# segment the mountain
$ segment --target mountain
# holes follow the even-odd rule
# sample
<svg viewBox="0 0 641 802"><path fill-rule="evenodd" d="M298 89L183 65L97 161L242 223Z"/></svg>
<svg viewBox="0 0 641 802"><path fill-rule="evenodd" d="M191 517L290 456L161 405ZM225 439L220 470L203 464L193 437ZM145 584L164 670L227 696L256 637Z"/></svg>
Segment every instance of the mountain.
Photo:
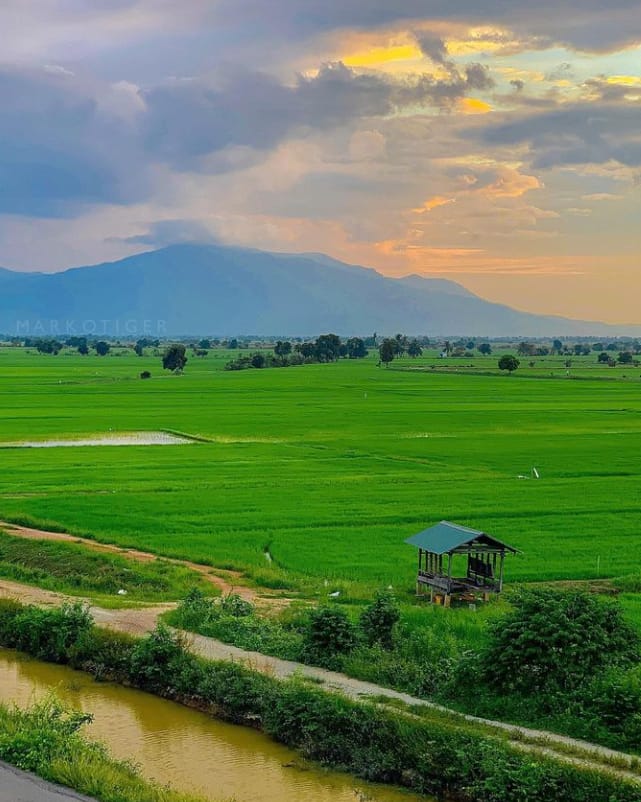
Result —
<svg viewBox="0 0 641 802"><path fill-rule="evenodd" d="M307 336L332 331L343 335L404 332L408 334L491 336L611 336L641 333L641 326L616 326L525 313L481 299L455 282L413 275L403 278L389 278L370 268L348 265L321 254L274 253L214 245L180 244L133 256L116 262L71 269L55 274L15 272L0 268L0 332L33 336L81 334L116 335L241 335Z"/></svg>

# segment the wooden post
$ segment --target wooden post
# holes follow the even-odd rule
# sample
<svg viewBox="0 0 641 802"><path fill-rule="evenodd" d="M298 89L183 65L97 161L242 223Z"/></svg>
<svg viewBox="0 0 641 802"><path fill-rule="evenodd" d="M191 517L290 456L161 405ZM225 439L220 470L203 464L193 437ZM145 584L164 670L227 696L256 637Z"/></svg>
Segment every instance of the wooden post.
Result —
<svg viewBox="0 0 641 802"><path fill-rule="evenodd" d="M451 594L447 593L444 598L444 605L443 603L444 608L449 608L451 603Z"/></svg>
<svg viewBox="0 0 641 802"><path fill-rule="evenodd" d="M448 582L447 589L448 597L451 590L451 586L452 564L452 555L451 552L448 556ZM449 602L448 604L445 606L449 606Z"/></svg>
<svg viewBox="0 0 641 802"><path fill-rule="evenodd" d="M500 564L499 587L499 592L502 592L503 588L503 581L504 561L505 553L501 552Z"/></svg>

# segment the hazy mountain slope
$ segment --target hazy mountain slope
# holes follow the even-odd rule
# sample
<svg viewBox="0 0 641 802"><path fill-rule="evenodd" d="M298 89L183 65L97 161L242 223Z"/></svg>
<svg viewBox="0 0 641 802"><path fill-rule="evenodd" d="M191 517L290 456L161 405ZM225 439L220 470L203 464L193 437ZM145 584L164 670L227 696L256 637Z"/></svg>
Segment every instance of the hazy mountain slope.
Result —
<svg viewBox="0 0 641 802"><path fill-rule="evenodd" d="M93 329L98 333L142 333L146 321L151 333L184 334L215 334L310 335L332 330L342 334L394 333L493 336L524 336L634 333L634 327L617 327L528 314L485 301L452 281L411 276L401 279L388 278L371 269L347 265L320 254L282 254L210 245L177 245L111 263L72 269L57 274L19 273L0 269L0 331L7 333L79 333Z"/></svg>

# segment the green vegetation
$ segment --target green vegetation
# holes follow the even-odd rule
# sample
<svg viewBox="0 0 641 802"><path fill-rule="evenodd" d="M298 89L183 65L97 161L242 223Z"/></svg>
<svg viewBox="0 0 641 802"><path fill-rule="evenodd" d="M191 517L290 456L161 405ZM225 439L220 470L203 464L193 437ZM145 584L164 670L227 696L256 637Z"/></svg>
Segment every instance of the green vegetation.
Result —
<svg viewBox="0 0 641 802"><path fill-rule="evenodd" d="M610 802L641 802L641 785L531 752L520 752L501 735L489 736L485 730L438 711L430 718L426 710L420 717L381 708L373 703L355 702L296 680L282 681L256 673L236 663L204 661L188 653L177 638L162 627L141 641L94 628L81 607L44 611L0 601L0 643L41 654L48 653L49 659L206 709L232 721L256 725L276 739L329 766L342 768L371 780L404 785L418 792L470 802L549 802L552 798L572 802L606 799ZM57 644L57 651L49 651L52 643Z"/></svg>
<svg viewBox="0 0 641 802"><path fill-rule="evenodd" d="M91 551L79 544L41 540L33 540L7 534L0 530L0 577L35 585L51 590L76 595L82 595L100 599L103 604L120 591L125 591L129 604L133 601L161 601L179 599L195 587L210 595L216 594L216 588L196 572L161 559L144 563L137 562L124 556L105 554Z"/></svg>
<svg viewBox="0 0 641 802"><path fill-rule="evenodd" d="M451 342L435 348L421 341L422 356L408 357L409 343L393 338L394 358L389 369L376 368L378 356L306 365L297 371L224 371L231 348L213 348L179 377L158 373L159 352L113 347L104 358L63 349L55 358L32 349L0 348L0 441L144 430L185 430L202 442L168 447L4 449L0 519L26 520L117 544L243 571L255 584L288 590L323 605L334 595L359 637L353 648L337 656L343 669L354 675L491 714L639 748L634 714L626 718L625 733L615 730L615 705L635 710L640 683L634 670L606 669L599 678L608 688L589 686L593 699L572 700L563 710L540 709L521 695L461 694L458 679L467 652L480 653L489 641L485 624L509 609L505 601L471 610L430 608L414 599L415 553L402 541L442 517L485 530L522 550L505 564L508 584L588 582L604 591L618 592L625 615L641 631L641 585L637 538L640 513L641 399L639 373L634 364L599 362L599 353L635 352L637 347L602 343L588 355L563 343L493 343L485 356L470 342ZM216 614L207 624L210 634L246 647L293 658L301 656L308 617L298 608L275 616ZM367 643L357 620L378 589L392 586L402 609L390 650L385 642ZM527 356L512 377L500 373L496 361L514 351ZM142 383L137 377L148 368L154 377Z"/></svg>
<svg viewBox="0 0 641 802"><path fill-rule="evenodd" d="M83 725L91 721L91 716L74 711L66 710L53 696L24 710L0 705L0 759L48 780L71 788L102 802L198 802L196 797L184 795L143 780L132 765L112 759L101 745L86 741L79 732Z"/></svg>
<svg viewBox="0 0 641 802"><path fill-rule="evenodd" d="M534 368L522 367L509 379L496 371L497 346L490 357L438 359L433 350L416 359L398 357L389 370L376 369L376 358L304 366L302 370L224 372L229 350L211 351L205 360L192 360L184 376L159 375L157 357L113 352L103 358L64 351L54 358L17 348L0 349L0 440L10 441L122 431L177 429L209 440L196 446L4 450L0 517L53 521L69 531L128 546L245 571L267 586L298 587L321 596L340 589L342 598L371 598L375 589L393 585L399 598L413 591L416 555L402 540L443 517L489 531L523 551L505 566L508 581L601 579L639 573L638 555L630 545L636 535L641 504L637 490L641 447L639 375L597 364L597 356L575 357L568 380L563 356L538 358ZM537 466L542 480L518 480ZM143 383L137 376L146 367L155 375Z"/></svg>

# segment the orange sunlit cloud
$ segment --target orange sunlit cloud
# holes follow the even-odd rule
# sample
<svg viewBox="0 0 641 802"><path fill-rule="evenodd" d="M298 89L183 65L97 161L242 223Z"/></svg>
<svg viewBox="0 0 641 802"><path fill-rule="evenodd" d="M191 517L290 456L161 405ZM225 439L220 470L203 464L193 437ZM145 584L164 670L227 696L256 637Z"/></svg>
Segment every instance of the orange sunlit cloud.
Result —
<svg viewBox="0 0 641 802"><path fill-rule="evenodd" d="M466 114L486 114L492 111L492 107L487 103L477 98L464 97L459 100L458 105L459 110Z"/></svg>
<svg viewBox="0 0 641 802"><path fill-rule="evenodd" d="M374 68L392 62L416 60L423 57L421 52L416 44L405 44L403 45L392 45L388 47L375 47L368 50L362 51L345 56L341 59L346 66L355 68L359 67Z"/></svg>
<svg viewBox="0 0 641 802"><path fill-rule="evenodd" d="M417 214L422 214L430 212L439 207L457 202L455 198L448 198L440 196L436 196L427 200L422 206L412 209L413 212Z"/></svg>

